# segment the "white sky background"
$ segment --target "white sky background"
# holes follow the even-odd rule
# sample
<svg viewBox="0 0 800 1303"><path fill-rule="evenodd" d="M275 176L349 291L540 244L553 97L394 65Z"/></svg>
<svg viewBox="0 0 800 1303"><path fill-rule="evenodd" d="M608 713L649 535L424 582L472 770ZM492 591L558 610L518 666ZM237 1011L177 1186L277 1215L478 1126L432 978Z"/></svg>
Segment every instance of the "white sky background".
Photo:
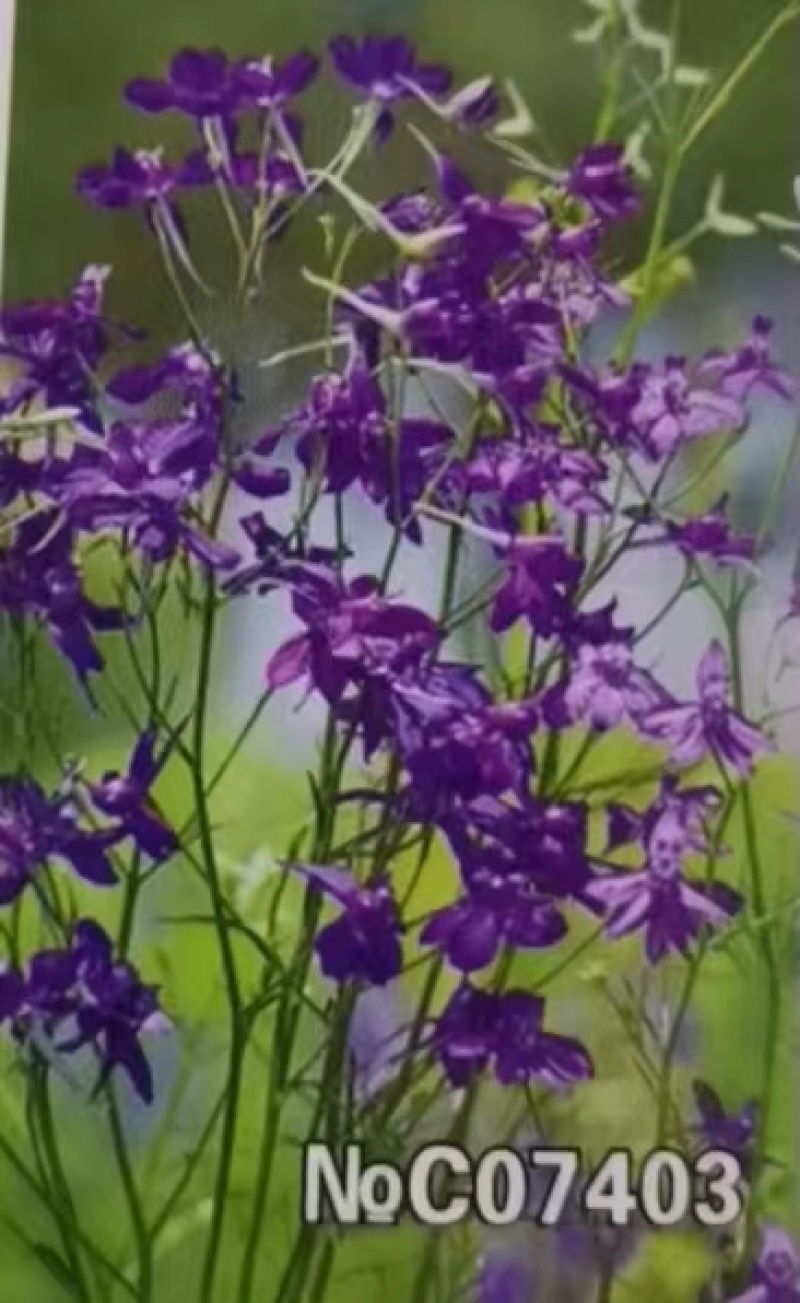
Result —
<svg viewBox="0 0 800 1303"><path fill-rule="evenodd" d="M11 91L16 0L0 0L0 288L3 282L3 267L4 235L10 128Z"/></svg>

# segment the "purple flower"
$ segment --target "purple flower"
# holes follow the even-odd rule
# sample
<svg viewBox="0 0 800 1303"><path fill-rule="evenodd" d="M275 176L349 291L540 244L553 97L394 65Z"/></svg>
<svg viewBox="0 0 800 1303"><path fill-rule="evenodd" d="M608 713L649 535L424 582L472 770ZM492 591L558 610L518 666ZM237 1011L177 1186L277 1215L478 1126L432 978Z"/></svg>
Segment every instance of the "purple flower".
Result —
<svg viewBox="0 0 800 1303"><path fill-rule="evenodd" d="M699 1118L694 1131L703 1149L722 1149L734 1154L739 1161L745 1177L749 1178L752 1169L753 1153L758 1115L758 1103L754 1100L747 1101L738 1112L726 1113L718 1094L709 1084L698 1080L693 1083L693 1090Z"/></svg>
<svg viewBox="0 0 800 1303"><path fill-rule="evenodd" d="M456 800L467 801L481 795L526 792L532 766L530 740L537 721L537 709L531 701L496 704L468 666L446 664L435 667L427 675L393 685L391 694L394 717L394 735L413 788L413 804L416 813L448 810Z"/></svg>
<svg viewBox="0 0 800 1303"><path fill-rule="evenodd" d="M261 60L244 60L237 67L236 82L242 96L250 106L278 113L292 100L307 90L316 77L319 69L319 59L308 51L300 51L279 62L269 56Z"/></svg>
<svg viewBox="0 0 800 1303"><path fill-rule="evenodd" d="M495 1249L482 1257L477 1280L477 1303L534 1303L537 1296L535 1277L530 1265L518 1254L513 1254Z"/></svg>
<svg viewBox="0 0 800 1303"><path fill-rule="evenodd" d="M553 946L563 939L568 930L563 916L550 900L535 893L530 879L507 880L487 873L485 882L472 881L469 895L431 916L421 934L421 941L436 947L444 953L453 967L465 974L481 970L493 962L501 945L505 944L518 949L538 949Z"/></svg>
<svg viewBox="0 0 800 1303"><path fill-rule="evenodd" d="M610 938L617 939L641 929L644 934L646 957L651 964L657 963L672 951L687 956L692 942L700 935L724 927L742 907L741 896L722 883L688 881L681 872L681 861L689 846L689 835L680 820L672 813L664 813L649 835L646 848L647 865L643 871L613 870L595 879L586 889L586 898L602 909L605 915L605 931Z"/></svg>
<svg viewBox="0 0 800 1303"><path fill-rule="evenodd" d="M671 456L685 443L725 431L738 431L746 425L747 413L741 401L723 391L717 392L693 383L685 359L672 357L666 360L662 369L653 369L645 379L640 399L630 415L637 443L650 458L657 460Z"/></svg>
<svg viewBox="0 0 800 1303"><path fill-rule="evenodd" d="M631 649L622 640L598 645L584 644L578 647L570 668L568 681L565 686L549 693L546 700L546 707L555 723L561 715L564 722L583 723L594 730L603 731L627 724L641 729L643 719L651 720L653 710L668 700L667 695L650 673L635 665Z"/></svg>
<svg viewBox="0 0 800 1303"><path fill-rule="evenodd" d="M568 622L583 567L582 560L568 552L562 539L537 535L530 538L518 537L510 540L506 550L507 570L505 579L495 595L491 612L491 627L496 633L505 632L521 619L526 619L534 631L546 638L556 633Z"/></svg>
<svg viewBox="0 0 800 1303"><path fill-rule="evenodd" d="M533 503L547 503L585 514L597 514L607 509L598 487L607 476L607 470L591 453L560 444L556 428L538 426L534 429L520 429L518 438L493 438L480 441L467 461L455 463L448 475L448 482L467 493L492 493L505 507L512 508Z"/></svg>
<svg viewBox="0 0 800 1303"><path fill-rule="evenodd" d="M397 677L421 665L439 645L441 634L434 619L410 605L383 598L376 581L365 576L346 583L323 565L297 565L291 585L294 612L306 626L306 631L288 640L273 656L267 668L267 683L274 689L305 679L331 704L349 709L351 718L358 718L364 730L366 749L371 752L386 733L388 696Z"/></svg>
<svg viewBox="0 0 800 1303"><path fill-rule="evenodd" d="M493 993L464 984L454 994L436 1024L432 1040L451 1085L464 1088L479 1073L491 1066L499 1083L503 1085L520 1085L534 1080L554 1088L564 1088L593 1076L592 1063L584 1047L572 1039L546 1032L543 1028L545 1003L542 998L526 992Z"/></svg>
<svg viewBox="0 0 800 1303"><path fill-rule="evenodd" d="M203 50L188 48L180 51L172 58L166 79L138 78L127 84L124 98L132 106L146 113L158 114L174 109L198 121L229 116L241 106L243 98L238 76L238 66L230 61L223 51L216 49Z"/></svg>
<svg viewBox="0 0 800 1303"><path fill-rule="evenodd" d="M151 798L151 789L167 757L155 756L155 732L146 732L138 740L124 774L108 772L100 782L88 785L92 801L97 809L114 820L118 835L131 837L139 849L156 862L161 862L176 852L178 842L175 832L166 822Z"/></svg>
<svg viewBox="0 0 800 1303"><path fill-rule="evenodd" d="M774 323L766 317L758 316L754 320L749 338L741 348L730 353L716 352L709 354L699 368L699 374L714 381L722 393L738 402L746 402L757 388L765 389L784 399L792 399L796 392L796 384L790 376L772 363L769 352Z"/></svg>
<svg viewBox="0 0 800 1303"><path fill-rule="evenodd" d="M669 705L648 713L643 722L643 730L647 736L668 746L672 763L681 767L692 767L710 754L744 778L752 771L756 758L771 749L768 739L729 704L730 688L730 673L726 655L720 643L714 639L700 660L696 676L698 696L697 702Z"/></svg>
<svg viewBox="0 0 800 1303"><path fill-rule="evenodd" d="M737 1296L733 1303L800 1303L800 1257L789 1236L780 1228L768 1225L764 1230L759 1255L752 1274L751 1287L742 1294Z"/></svg>
<svg viewBox="0 0 800 1303"><path fill-rule="evenodd" d="M113 210L138 207L171 206L172 197L178 189L208 185L213 179L208 170L197 166L193 158L181 165L170 164L165 160L162 149L133 151L117 147L109 164L94 164L82 169L77 178L77 192L89 202L99 207Z"/></svg>
<svg viewBox="0 0 800 1303"><path fill-rule="evenodd" d="M156 361L124 368L116 372L106 386L106 394L119 402L135 407L144 405L160 394L177 395L186 409L197 414L216 412L224 395L224 381L222 365L210 349L201 350L193 343L186 343L169 350Z"/></svg>
<svg viewBox="0 0 800 1303"><path fill-rule="evenodd" d="M614 803L608 804L608 851L622 846L646 842L663 815L669 814L676 819L685 832L687 850L705 853L708 841L705 828L706 820L721 809L723 797L719 789L711 785L679 788L676 775L667 774L662 777L659 794L654 802L642 812L623 804ZM717 847L717 854L721 854L722 848Z"/></svg>
<svg viewBox="0 0 800 1303"><path fill-rule="evenodd" d="M12 544L0 553L0 611L32 616L45 626L52 641L85 685L90 674L102 670L103 660L94 640L95 633L122 627L121 613L98 605L87 596L82 585L80 571L72 556L73 536L52 511L43 511L41 515L31 518L19 525Z"/></svg>
<svg viewBox="0 0 800 1303"><path fill-rule="evenodd" d="M612 222L634 215L639 210L639 199L634 186L633 172L625 161L623 147L617 144L609 142L593 145L581 153L567 176L567 188L569 192L585 202L602 222Z"/></svg>
<svg viewBox="0 0 800 1303"><path fill-rule="evenodd" d="M126 1073L140 1098L149 1103L154 1098L150 1068L139 1041L143 1033L166 1031L169 1025L159 1007L155 988L143 985L134 966L114 959L111 940L96 921L82 919L73 926L69 949L44 951L34 954L22 975L4 975L0 987L0 1016L10 1023L16 1039L25 1040L29 1034L49 1037L58 1053L69 1054L91 1045L99 1058L103 1079L120 1069Z"/></svg>
<svg viewBox="0 0 800 1303"><path fill-rule="evenodd" d="M725 513L727 502L727 494L706 515L681 522L667 521L665 527L665 541L675 544L688 559L707 557L722 566L734 566L752 563L755 554L756 542L752 536L738 535L732 530Z"/></svg>
<svg viewBox="0 0 800 1303"><path fill-rule="evenodd" d="M6 905L17 899L36 876L52 860L66 861L79 876L97 886L114 886L117 880L106 853L111 840L107 835L84 830L65 793L50 798L34 779L0 776L0 905Z"/></svg>
<svg viewBox="0 0 800 1303"><path fill-rule="evenodd" d="M452 73L442 65L418 64L415 47L403 36L386 37L370 36L358 40L341 35L330 42L329 50L335 70L344 81L379 104L381 108L375 130L379 141L384 142L392 132L395 119L391 106L398 102L414 98L420 92L429 97L446 93L452 85Z"/></svg>
<svg viewBox="0 0 800 1303"><path fill-rule="evenodd" d="M16 412L39 398L49 407L74 407L92 428L97 428L96 396L92 376L109 347L112 325L102 314L102 293L111 268L90 265L84 271L67 299L25 302L0 310L0 356L16 373L0 399L0 415ZM122 334L135 337L136 332L120 328Z"/></svg>
<svg viewBox="0 0 800 1303"><path fill-rule="evenodd" d="M337 982L360 981L372 986L383 986L399 975L402 969L402 949L400 939L403 932L402 920L390 889L384 882L367 888L361 886L345 871L318 866L295 865L291 866L341 906L341 913L335 921L322 928L316 938L315 947L323 974Z"/></svg>
<svg viewBox="0 0 800 1303"><path fill-rule="evenodd" d="M206 566L228 568L239 559L232 550L210 539L188 519L187 512L191 497L207 485L217 467L218 439L216 428L208 421L189 418L176 421L115 423L109 431L104 450L91 460L79 460L66 469L59 490L60 501L73 528L94 534L109 530L123 530L143 553L156 562L166 560L183 547Z"/></svg>

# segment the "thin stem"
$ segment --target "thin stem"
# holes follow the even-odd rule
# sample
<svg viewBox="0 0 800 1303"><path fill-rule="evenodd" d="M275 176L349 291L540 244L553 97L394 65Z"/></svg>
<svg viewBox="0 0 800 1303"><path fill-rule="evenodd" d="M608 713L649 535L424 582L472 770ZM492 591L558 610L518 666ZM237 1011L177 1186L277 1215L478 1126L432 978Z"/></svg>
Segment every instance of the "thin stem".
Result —
<svg viewBox="0 0 800 1303"><path fill-rule="evenodd" d="M108 1116L113 1148L130 1216L136 1247L138 1271L138 1298L141 1303L151 1303L153 1296L153 1247L138 1187L132 1165L117 1101L110 1087L107 1092Z"/></svg>

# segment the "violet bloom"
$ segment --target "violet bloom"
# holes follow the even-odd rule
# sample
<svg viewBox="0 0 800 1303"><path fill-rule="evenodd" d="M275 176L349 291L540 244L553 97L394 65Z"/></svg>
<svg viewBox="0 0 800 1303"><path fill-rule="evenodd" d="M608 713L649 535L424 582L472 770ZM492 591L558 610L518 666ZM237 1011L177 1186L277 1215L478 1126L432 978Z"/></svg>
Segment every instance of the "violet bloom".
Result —
<svg viewBox="0 0 800 1303"><path fill-rule="evenodd" d="M751 1177L758 1115L758 1102L754 1100L747 1101L737 1112L727 1113L716 1091L707 1083L698 1080L693 1083L693 1091L699 1117L694 1132L703 1149L725 1150L736 1156L747 1179Z"/></svg>
<svg viewBox="0 0 800 1303"><path fill-rule="evenodd" d="M367 96L381 106L375 129L377 139L381 144L391 135L395 122L393 106L399 102L415 98L420 92L427 96L435 96L446 93L452 85L452 72L443 66L418 63L414 46L403 36L386 37L368 36L359 40L342 35L331 41L329 49L334 68L340 77L359 92Z"/></svg>
<svg viewBox="0 0 800 1303"><path fill-rule="evenodd" d="M551 637L568 621L583 568L583 560L570 554L561 540L540 535L529 538L519 537L511 539L506 550L507 574L493 600L490 621L493 632L505 632L521 619L525 619L534 631L544 637Z"/></svg>
<svg viewBox="0 0 800 1303"><path fill-rule="evenodd" d="M125 100L134 107L149 114L160 114L172 109L199 121L228 117L242 107L243 97L238 76L238 66L230 61L225 53L218 49L203 50L187 48L178 52L171 60L165 79L136 78L125 87Z"/></svg>
<svg viewBox="0 0 800 1303"><path fill-rule="evenodd" d="M565 937L568 929L564 917L551 901L535 892L530 880L521 875L514 881L486 873L484 881L471 880L469 894L434 914L422 929L421 942L440 949L454 968L465 974L478 971L493 963L502 944L518 949L541 949L555 945Z"/></svg>
<svg viewBox="0 0 800 1303"><path fill-rule="evenodd" d="M49 407L75 407L85 422L95 429L100 424L96 409L96 396L92 377L108 349L113 326L102 314L102 296L110 267L90 266L84 270L67 299L25 302L0 309L0 359L14 370L13 377L0 398L0 414L13 413L39 398ZM136 337L136 332L119 326L118 331L129 338Z"/></svg>
<svg viewBox="0 0 800 1303"><path fill-rule="evenodd" d="M746 402L756 389L763 389L783 399L792 399L796 392L796 385L793 379L784 371L775 366L770 357L770 347L774 324L770 319L758 315L753 322L750 336L743 346L729 353L719 351L709 354L700 366L699 374L714 381L722 393L739 402Z"/></svg>
<svg viewBox="0 0 800 1303"><path fill-rule="evenodd" d="M66 526L58 526L54 512L44 512L40 516L25 521L18 527L12 544L0 553L0 611L33 617L43 625L53 643L69 663L83 684L87 683L90 675L103 669L103 660L95 642L95 634L122 627L121 612L100 606L88 598L84 590L79 569L73 558L73 534Z"/></svg>
<svg viewBox="0 0 800 1303"><path fill-rule="evenodd" d="M742 907L742 901L737 892L722 883L688 880L681 872L681 860L688 848L688 836L685 828L673 813L665 813L650 834L646 847L646 868L640 871L616 870L603 874L587 886L586 899L604 912L606 935L615 940L639 930L643 931L645 953L649 963L656 964L672 951L687 957L692 943L700 936L726 926Z"/></svg>
<svg viewBox="0 0 800 1303"><path fill-rule="evenodd" d="M671 762L681 767L691 767L710 755L742 777L751 773L756 759L770 749L770 743L760 730L750 723L729 704L730 690L730 672L726 654L720 642L713 640L701 659L696 674L698 697L697 702L669 705L648 713L643 722L643 730L647 736L668 746Z"/></svg>
<svg viewBox="0 0 800 1303"><path fill-rule="evenodd" d="M106 385L106 394L120 403L136 407L143 405L162 394L176 395L187 408L196 413L210 413L218 410L225 393L223 364L210 348L199 349L196 344L189 342L170 349L156 361L123 368L116 372Z"/></svg>
<svg viewBox="0 0 800 1303"><path fill-rule="evenodd" d="M361 724L365 731L365 745L372 751L386 731L388 694L398 675L421 665L438 646L442 636L434 619L410 605L383 598L376 580L363 576L347 583L323 565L296 566L296 576L291 584L293 610L306 626L306 630L287 641L273 656L267 669L267 682L274 690L304 679L331 704L341 704L349 688L360 692ZM351 706L359 707L359 699L350 699Z"/></svg>
<svg viewBox="0 0 800 1303"><path fill-rule="evenodd" d="M146 732L139 739L132 753L125 773L108 772L99 783L90 784L89 789L93 805L105 815L115 821L115 829L120 836L130 836L140 851L159 863L170 857L178 849L178 840L174 831L160 813L151 796L151 789L163 766L166 756L157 757L155 753L156 737L153 732Z"/></svg>
<svg viewBox="0 0 800 1303"><path fill-rule="evenodd" d="M536 1280L531 1267L521 1255L505 1252L496 1247L482 1257L476 1284L476 1303L534 1303L537 1297Z"/></svg>
<svg viewBox="0 0 800 1303"><path fill-rule="evenodd" d="M567 176L567 188L569 192L585 202L596 216L604 222L614 222L635 214L639 208L639 198L635 190L633 171L625 161L623 146L609 142L594 145L583 151L578 157Z"/></svg>
<svg viewBox="0 0 800 1303"><path fill-rule="evenodd" d="M192 159L183 164L175 165L166 162L162 149L129 151L123 148L116 148L109 164L93 164L82 169L77 178L77 189L82 198L98 207L112 210L143 207L171 207L174 194L182 188L197 187L210 184L213 179L208 170L197 166Z"/></svg>
<svg viewBox="0 0 800 1303"><path fill-rule="evenodd" d="M560 717L563 723L583 723L593 730L602 731L625 725L640 729L644 718L650 719L654 709L670 699L650 673L635 664L631 648L621 641L597 645L585 644L579 646L570 667L568 681L564 687L555 689L547 695L546 707L555 723Z"/></svg>
<svg viewBox="0 0 800 1303"><path fill-rule="evenodd" d="M598 487L607 476L607 471L599 460L585 451L565 446L559 442L558 432L548 427L537 426L534 430L522 430L523 439L493 438L480 440L467 461L455 462L446 480L467 493L493 493L504 507L513 508L534 503L546 503L584 514L599 514L607 508Z"/></svg>
<svg viewBox="0 0 800 1303"><path fill-rule="evenodd" d="M741 401L723 392L717 392L695 383L689 374L685 358L667 358L662 369L652 369L645 380L641 396L631 414L631 422L637 444L650 458L658 460L672 456L681 446L694 440L728 431L740 431L746 423L747 413Z"/></svg>
<svg viewBox="0 0 800 1303"><path fill-rule="evenodd" d="M65 861L81 877L96 886L114 886L117 881L107 855L110 839L107 835L85 830L67 799L60 794L50 798L36 781L30 779L0 776L0 905L12 904L50 861Z"/></svg>
<svg viewBox="0 0 800 1303"><path fill-rule="evenodd" d="M416 814L447 811L455 801L468 801L480 795L527 792L532 765L530 740L539 714L532 701L496 703L468 667L448 664L436 666L423 676L392 684L391 693L395 739L412 786L412 801Z"/></svg>
<svg viewBox="0 0 800 1303"><path fill-rule="evenodd" d="M759 1255L752 1274L751 1287L734 1299L731 1303L800 1303L800 1257L790 1237L780 1228L768 1225L764 1230Z"/></svg>
<svg viewBox="0 0 800 1303"><path fill-rule="evenodd" d="M383 986L398 976L402 969L402 949L400 940L404 929L395 900L388 885L382 883L363 888L346 871L311 865L293 865L292 868L341 906L341 913L335 921L322 928L315 939L315 947L323 974L336 982L359 981L372 986Z"/></svg>
<svg viewBox="0 0 800 1303"><path fill-rule="evenodd" d="M727 494L705 515L681 522L667 521L665 527L665 541L675 544L686 558L694 559L706 557L721 566L751 566L755 557L756 541L752 536L740 535L733 531L726 516Z"/></svg>
<svg viewBox="0 0 800 1303"><path fill-rule="evenodd" d="M663 815L668 813L677 820L685 833L687 850L702 853L706 852L708 841L705 825L709 817L719 812L723 803L723 793L712 784L679 788L677 775L667 774L662 777L659 792L654 802L641 812L622 803L611 803L607 806L608 820L608 833L607 850L613 850L623 846L646 842ZM717 848L718 855L725 848Z"/></svg>
<svg viewBox="0 0 800 1303"><path fill-rule="evenodd" d="M208 537L188 519L187 512L191 497L207 485L217 467L218 435L212 423L187 419L172 422L116 423L110 429L103 452L92 460L80 460L66 470L58 497L73 528L90 533L112 530L125 530L134 545L155 562L167 560L182 548L208 567L230 568L238 561L237 553Z"/></svg>
<svg viewBox="0 0 800 1303"><path fill-rule="evenodd" d="M433 1043L449 1081L456 1087L466 1087L477 1074L491 1066L499 1083L503 1085L520 1085L534 1080L554 1088L562 1088L590 1078L593 1074L592 1063L585 1049L575 1040L546 1032L543 1028L545 1001L529 992L513 991L501 995L464 984L456 991L438 1020L433 1035Z"/></svg>
<svg viewBox="0 0 800 1303"><path fill-rule="evenodd" d="M127 1075L140 1098L148 1104L154 1098L151 1071L139 1041L142 1034L165 1031L170 1025L160 1010L155 987L143 985L134 966L114 959L111 940L98 923L84 918L73 926L69 949L41 951L33 956L15 985L16 996L13 1002L0 998L0 1012L18 1040L46 1035L58 1053L69 1054L90 1046L97 1053L103 1079L120 1069Z"/></svg>
<svg viewBox="0 0 800 1303"><path fill-rule="evenodd" d="M268 56L260 60L243 60L237 66L236 83L243 98L250 107L268 110L279 118L288 103L306 91L316 78L319 68L319 59L309 51L300 51L280 61Z"/></svg>

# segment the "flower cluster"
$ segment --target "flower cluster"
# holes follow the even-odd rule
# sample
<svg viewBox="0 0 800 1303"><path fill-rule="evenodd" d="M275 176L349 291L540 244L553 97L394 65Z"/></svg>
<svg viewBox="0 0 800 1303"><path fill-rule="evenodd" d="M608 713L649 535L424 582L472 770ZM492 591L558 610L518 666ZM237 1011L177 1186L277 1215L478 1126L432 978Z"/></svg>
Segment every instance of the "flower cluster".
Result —
<svg viewBox="0 0 800 1303"><path fill-rule="evenodd" d="M412 1050L430 1058L440 1079L461 1090L488 1074L502 1085L563 1090L588 1081L597 1069L588 1045L553 1030L545 997L508 977L516 953L552 949L587 922L610 943L636 934L647 967L691 957L744 908L743 897L720 878L722 809L771 745L746 712L730 651L714 638L698 663L694 698L679 701L642 658L640 631L619 622L616 600L602 605L596 589L633 547L670 550L699 583L710 564L752 576L758 543L736 532L724 497L685 515L663 491L690 446L746 432L758 392L789 398L793 385L770 357L770 323L759 317L740 348L645 361L597 348L597 325L617 329L632 305L603 265L607 238L640 208L624 147L608 140L589 146L561 173L533 171L526 199L484 193L455 161L458 132L492 132L501 99L487 80L457 90L448 68L423 61L405 38L339 38L329 46L332 70L361 102L347 140L328 167L314 165L298 103L320 72L316 56L233 60L219 50L182 50L161 79L136 78L124 98L144 115L179 114L191 136L184 153L122 148L80 173L77 191L93 206L141 212L185 316L188 340L157 358L118 357L143 337L105 315L106 268L89 267L66 300L20 305L0 312L0 356L12 372L0 404L0 496L9 521L0 555L0 612L41 627L87 689L104 664L100 636L135 632L154 582L200 581L206 594L194 750L186 747L228 988L237 986L227 907L218 882L202 739L216 610L245 596L286 600L294 626L264 670L268 695L296 687L319 699L329 719L319 777L314 780L315 834L286 860L317 905L335 909L304 942L290 986L314 947L324 978L358 999L405 976L410 952L450 983L444 1008L421 1007ZM326 363L295 409L246 444L236 438L236 410L249 399L235 365L203 337L191 296L206 290L190 241L192 195L208 190L219 200L239 257L238 304L260 292L269 246L321 196L347 203L373 237L389 239L391 255L365 285L309 277L328 294L332 330ZM124 770L92 782L74 767L53 796L27 776L0 779L0 904L7 906L64 862L91 884L113 886L118 848L158 866L180 846L152 800L152 787L182 725L160 737L165 703L148 699L147 723ZM41 951L0 975L0 1017L21 1044L65 1055L90 1046L105 1076L121 1067L144 1100L153 1096L141 1035L166 1024L155 995L95 922L62 925L62 947ZM414 129L425 148L425 184L374 206L345 177L361 149L387 146L410 106L446 139ZM626 732L661 761L663 780L640 807L601 797L581 782L583 763L610 729ZM757 1177L754 1107L729 1117L711 1086L700 1086L698 1138L739 1152L748 1177ZM445 588L436 614L396 590L395 561L404 546L433 549L446 540ZM456 888L418 917L398 868L410 846L421 846L420 873L434 844L449 856ZM351 552L346 512L350 494L363 495L391 540L380 574L363 574ZM768 1237L745 1301L799 1298L796 1259ZM138 600L103 604L92 594L89 559L98 542L111 547ZM497 667L471 662L452 635L479 616L492 637ZM465 596L461 582L465 538L483 547L490 580ZM282 531L259 505L297 490L295 523ZM316 539L316 506L334 503L335 546ZM442 394L469 398L467 421L450 420ZM234 504L240 519L234 547L222 529ZM431 398L423 415L407 401L410 386ZM500 1276L487 1269L486 1297L502 1297ZM343 805L358 810L357 833L339 819ZM297 1023L294 1013L275 1019L279 1032ZM354 764L366 777L350 788Z"/></svg>

